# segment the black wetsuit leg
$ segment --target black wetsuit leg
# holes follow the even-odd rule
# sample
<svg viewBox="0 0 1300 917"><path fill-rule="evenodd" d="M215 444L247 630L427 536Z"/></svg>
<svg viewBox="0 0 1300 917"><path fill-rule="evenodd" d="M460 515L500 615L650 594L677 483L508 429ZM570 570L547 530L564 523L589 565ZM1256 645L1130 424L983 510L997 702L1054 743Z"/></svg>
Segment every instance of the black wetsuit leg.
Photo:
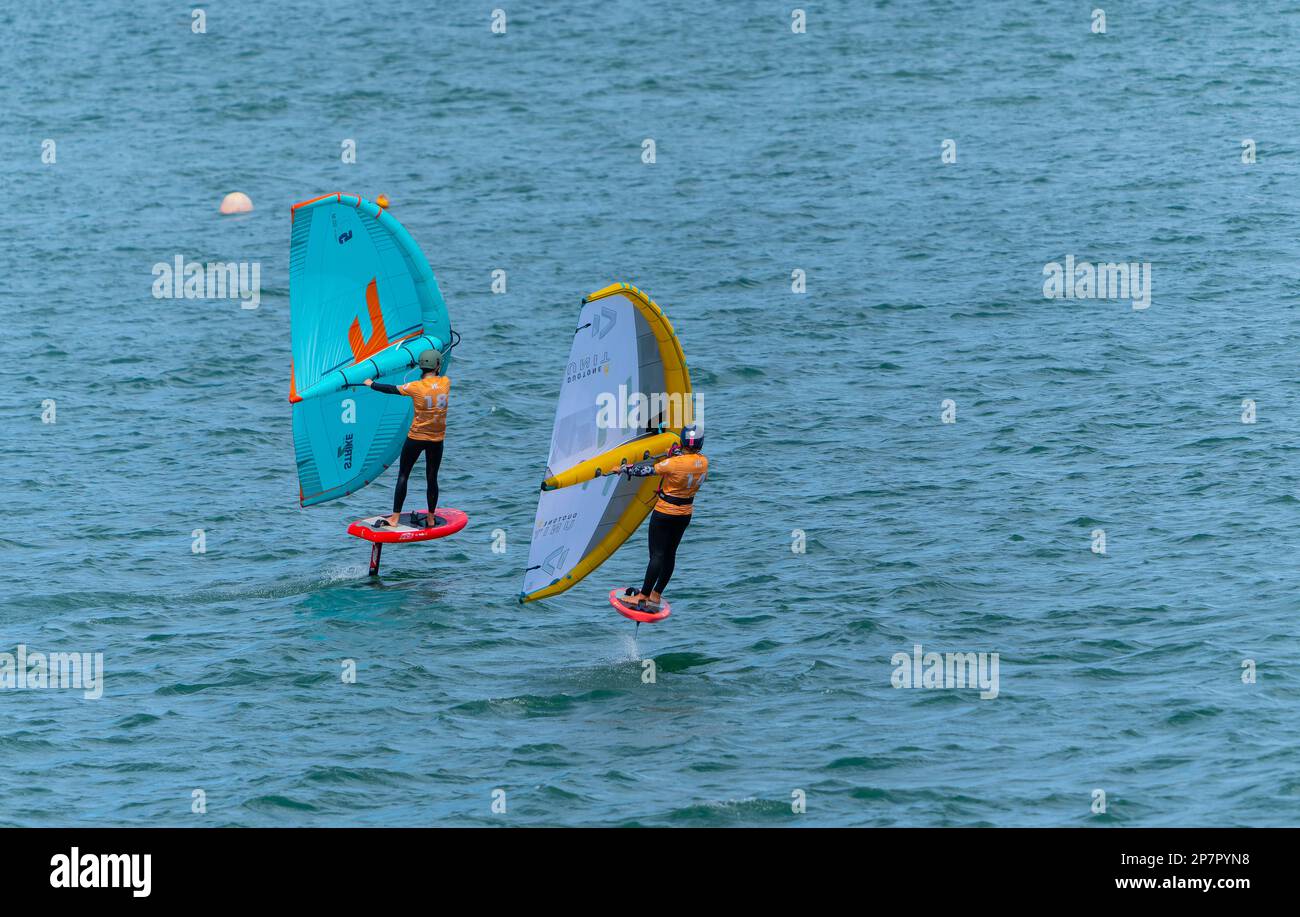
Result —
<svg viewBox="0 0 1300 917"><path fill-rule="evenodd" d="M438 473L443 454L443 442L423 442L426 465L427 494L429 519L429 526L436 525L436 511L439 492L438 481Z"/></svg>
<svg viewBox="0 0 1300 917"><path fill-rule="evenodd" d="M400 513L407 495L408 479L416 461L429 443L425 441L407 438L400 453L398 477L394 493L393 512Z"/></svg>
<svg viewBox="0 0 1300 917"><path fill-rule="evenodd" d="M678 516L654 511L651 515L648 532L649 562L641 593L648 596L653 592L663 593L674 571L676 553L685 531L691 520L690 514Z"/></svg>

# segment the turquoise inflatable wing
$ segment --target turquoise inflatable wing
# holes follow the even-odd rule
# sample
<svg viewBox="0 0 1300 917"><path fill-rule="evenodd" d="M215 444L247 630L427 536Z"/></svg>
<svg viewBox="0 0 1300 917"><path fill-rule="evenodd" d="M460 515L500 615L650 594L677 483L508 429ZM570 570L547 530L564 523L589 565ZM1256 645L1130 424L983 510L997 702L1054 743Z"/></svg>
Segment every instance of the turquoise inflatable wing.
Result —
<svg viewBox="0 0 1300 917"><path fill-rule="evenodd" d="M397 458L414 412L410 401L370 391L360 384L367 377L397 385L408 379L420 353L430 348L443 352L443 373L450 364L451 327L447 309L425 256L401 224L382 207L357 196L335 193L299 203L293 206L290 263L291 389L294 440L302 506L313 505L352 493L375 479Z"/></svg>

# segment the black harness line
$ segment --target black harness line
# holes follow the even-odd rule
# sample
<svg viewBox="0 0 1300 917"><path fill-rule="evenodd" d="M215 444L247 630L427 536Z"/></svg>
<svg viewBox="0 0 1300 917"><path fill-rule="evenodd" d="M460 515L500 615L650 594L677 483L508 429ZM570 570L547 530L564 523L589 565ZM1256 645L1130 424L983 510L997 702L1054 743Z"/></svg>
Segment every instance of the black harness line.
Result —
<svg viewBox="0 0 1300 917"><path fill-rule="evenodd" d="M680 497L664 493L662 487L655 493L658 497L671 505L678 506L688 506L693 504L694 497Z"/></svg>

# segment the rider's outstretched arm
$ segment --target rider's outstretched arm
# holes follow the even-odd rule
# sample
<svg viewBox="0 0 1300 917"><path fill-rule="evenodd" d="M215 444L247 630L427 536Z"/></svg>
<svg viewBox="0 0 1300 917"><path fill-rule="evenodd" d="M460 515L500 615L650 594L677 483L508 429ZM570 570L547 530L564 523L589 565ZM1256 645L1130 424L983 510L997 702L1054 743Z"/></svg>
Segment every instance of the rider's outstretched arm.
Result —
<svg viewBox="0 0 1300 917"><path fill-rule="evenodd" d="M363 383L374 391L388 394L399 395L403 395L398 386L384 383L378 383L368 379Z"/></svg>

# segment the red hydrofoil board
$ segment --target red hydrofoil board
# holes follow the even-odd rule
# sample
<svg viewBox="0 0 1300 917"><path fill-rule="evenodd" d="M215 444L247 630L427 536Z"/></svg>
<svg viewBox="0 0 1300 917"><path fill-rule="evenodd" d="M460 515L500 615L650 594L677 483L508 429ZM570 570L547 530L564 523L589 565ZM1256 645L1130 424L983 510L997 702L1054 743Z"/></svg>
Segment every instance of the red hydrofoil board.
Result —
<svg viewBox="0 0 1300 917"><path fill-rule="evenodd" d="M435 524L425 528L418 528L412 525L410 512L401 513L398 526L377 526L377 521L388 519L391 514L382 514L355 521L348 527L348 534L373 542L391 543L421 541L445 537L460 531L469 522L466 513L456 509L439 508L434 519Z"/></svg>
<svg viewBox="0 0 1300 917"><path fill-rule="evenodd" d="M625 591L617 587L610 591L609 598L611 603L619 613L628 618L639 623L652 623L660 621L668 617L672 613L668 602L661 602L659 612L640 611L634 606L626 604L621 600Z"/></svg>
<svg viewBox="0 0 1300 917"><path fill-rule="evenodd" d="M447 508L439 508L431 521L433 525L421 528L411 524L411 512L402 513L396 526L378 525L380 520L386 520L391 513L374 516L355 521L348 528L349 534L372 542L369 576L377 576L383 544L424 541L445 537L458 532L466 526L469 517L461 510Z"/></svg>

